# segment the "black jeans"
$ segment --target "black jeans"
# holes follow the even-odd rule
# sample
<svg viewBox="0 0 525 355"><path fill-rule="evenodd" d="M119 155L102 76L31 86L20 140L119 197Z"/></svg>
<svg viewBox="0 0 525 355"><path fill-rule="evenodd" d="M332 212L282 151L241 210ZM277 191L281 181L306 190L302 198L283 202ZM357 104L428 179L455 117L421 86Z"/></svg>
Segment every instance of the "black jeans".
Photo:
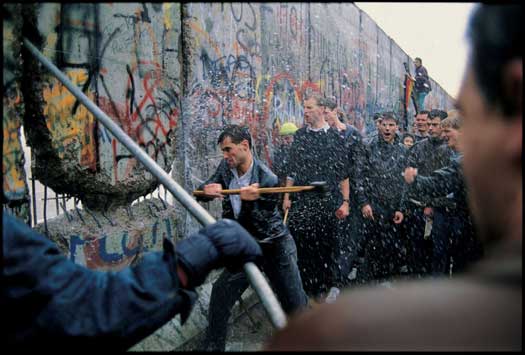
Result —
<svg viewBox="0 0 525 355"><path fill-rule="evenodd" d="M388 207L372 205L374 220L365 220L366 251L365 251L368 263L371 278L379 281L399 275L401 266L406 264L406 252L403 248L405 244L401 232L404 227L402 224L397 225L393 221L395 211Z"/></svg>
<svg viewBox="0 0 525 355"><path fill-rule="evenodd" d="M297 249L293 239L290 234L270 244L261 244L264 256L264 262L262 269L266 275L284 311L289 315L306 307L308 302L307 297L303 289L300 274L297 265ZM207 331L205 349L215 351L224 351L227 337L227 326L233 306L247 288L249 283L244 272L232 273L225 269L213 285L212 290L209 309L209 325Z"/></svg>
<svg viewBox="0 0 525 355"><path fill-rule="evenodd" d="M432 253L433 242L432 238L435 233L433 230L429 239L424 239L425 224L426 224L423 207L415 207L406 214L404 221L405 226L408 252L408 262L409 272L414 276L424 277L431 274L432 266Z"/></svg>
<svg viewBox="0 0 525 355"><path fill-rule="evenodd" d="M321 198L300 198L292 207L289 214L289 227L298 249L298 264L305 292L308 296L318 297L333 286L340 286L341 274L338 263L341 250L341 242L339 225L340 221L336 218L334 204Z"/></svg>
<svg viewBox="0 0 525 355"><path fill-rule="evenodd" d="M453 210L449 211L443 208L436 208L434 212L433 241L434 239L433 272L436 276L449 273L450 257L453 257L453 272L461 272L472 263L480 259L483 254L481 244L475 234L474 229L468 216Z"/></svg>
<svg viewBox="0 0 525 355"><path fill-rule="evenodd" d="M341 275L340 285L337 287L344 288L350 284L348 277L353 267L358 266L358 256L363 253L364 238L362 225L364 222L361 214L358 214L358 207L351 206L350 211L350 215L345 220L339 221L337 223L339 227L339 236L341 244L337 264L341 271ZM361 269L362 274L365 271Z"/></svg>

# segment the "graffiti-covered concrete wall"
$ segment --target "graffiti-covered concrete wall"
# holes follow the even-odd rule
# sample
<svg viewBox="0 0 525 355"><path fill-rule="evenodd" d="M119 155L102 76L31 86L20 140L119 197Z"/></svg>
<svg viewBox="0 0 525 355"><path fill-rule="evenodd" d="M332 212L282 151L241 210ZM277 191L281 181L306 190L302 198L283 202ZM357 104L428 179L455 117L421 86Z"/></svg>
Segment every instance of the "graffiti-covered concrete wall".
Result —
<svg viewBox="0 0 525 355"><path fill-rule="evenodd" d="M303 124L301 99L308 90L335 97L357 127L365 134L372 129L371 115L377 111L392 110L404 116L403 95L404 61L414 70L411 58L363 12L351 3L154 3L109 3L75 4L43 3L25 7L20 16L12 16L4 25L4 80L9 88L4 95L4 118L13 117L3 125L6 137L14 137L18 126L15 118L23 106L26 133L35 158L33 166L35 176L56 191L78 196L87 207L103 210L128 203L156 188L157 182L62 84L17 47L15 37L28 36L89 97L133 138L167 171L175 161L175 175L189 190L208 176L220 160L215 138L226 123L239 123L248 125L254 138L258 155L270 165L278 128L285 120ZM17 173L8 154L4 160L4 191L9 201L23 193L23 172ZM432 80L433 90L427 98L427 108L450 108L452 99ZM20 54L25 58L24 67L13 65ZM409 106L408 119L412 119L414 108Z"/></svg>
<svg viewBox="0 0 525 355"><path fill-rule="evenodd" d="M16 40L20 35L20 24L16 22L15 14L20 13L21 8L20 4L4 4L3 9L3 105L3 118L2 122L3 132L2 163L3 187L3 196L2 201L5 208L29 224L31 219L27 175L24 169L25 157L21 141L21 133L22 117L24 112L22 95L20 89L21 81L19 80L21 67L20 62L20 42Z"/></svg>
<svg viewBox="0 0 525 355"><path fill-rule="evenodd" d="M165 169L169 171L174 158L175 130L180 112L180 103L178 43L180 34L180 4L71 4L37 4L26 11L35 18L34 28L27 28L25 35L40 43L39 48L74 83ZM33 80L25 85L32 95L26 95L28 125L39 124L39 136L31 133L27 126L28 142L36 159L34 167L36 176L56 191L69 193L78 196L84 204L93 209L108 209L115 205L127 203L155 189L157 182L130 154L57 79L39 66L26 66L24 75ZM26 57L26 63L32 63L32 58Z"/></svg>

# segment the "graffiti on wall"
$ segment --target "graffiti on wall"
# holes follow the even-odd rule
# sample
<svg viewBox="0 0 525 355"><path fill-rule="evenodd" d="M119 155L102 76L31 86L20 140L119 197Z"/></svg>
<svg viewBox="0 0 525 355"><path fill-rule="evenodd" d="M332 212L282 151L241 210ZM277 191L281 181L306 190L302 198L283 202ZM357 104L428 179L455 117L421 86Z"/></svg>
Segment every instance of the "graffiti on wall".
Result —
<svg viewBox="0 0 525 355"><path fill-rule="evenodd" d="M24 154L21 143L20 134L21 122L19 114L14 108L21 104L21 99L17 89L12 87L4 98L3 103L3 157L2 161L3 183L3 187L4 197L8 200L20 200L25 199L28 193L24 167Z"/></svg>
<svg viewBox="0 0 525 355"><path fill-rule="evenodd" d="M16 25L13 19L17 17L17 5L7 4L2 7L4 12L3 33L3 88L3 136L2 159L3 191L2 203L4 208L29 224L31 219L29 200L29 194L24 166L26 159L22 146L21 133L21 124L24 111L24 107L19 84L17 78L19 71L17 59L20 47L15 39Z"/></svg>
<svg viewBox="0 0 525 355"><path fill-rule="evenodd" d="M43 96L46 103L44 107L44 114L46 117L46 124L51 134L53 147L58 152L58 156L62 159L64 158L64 153L68 145L75 143L80 144L80 166L84 167L92 171L96 171L96 152L94 136L95 119L89 111L83 105L79 105L73 110L74 105L77 101L73 94L57 79L53 79L52 82L47 84L43 90ZM88 76L84 69L73 69L65 73L74 85L82 86L86 83ZM88 97L93 100L93 94L88 92Z"/></svg>
<svg viewBox="0 0 525 355"><path fill-rule="evenodd" d="M380 36L376 23L363 16L350 4L327 5L299 3L241 3L143 4L123 3L119 4L41 4L39 20L45 40L44 51L75 84L134 139L163 167L169 166L174 158L174 138L181 119L181 82L190 83L184 88L188 130L186 138L192 165L210 165L207 156L217 156L216 138L221 128L230 122L249 125L260 158L270 163L279 126L288 120L303 125L302 100L306 92L313 90L334 98L361 132L367 133L374 112L384 110L400 110L399 97L402 92L403 68L390 58L396 46L389 38ZM146 175L141 167L125 148L101 125L51 76L43 85L44 105L43 110L55 149L62 158L68 150L76 150L80 170L106 177L110 185L130 184L138 187L137 177ZM180 37L183 32L180 18L182 6L187 6L187 31L192 39L189 78L180 79ZM432 105L443 105L447 100L445 93L437 90L426 99ZM356 33L348 38L343 19L355 22L350 26ZM344 11L353 8L351 17ZM332 21L326 22L329 13Z"/></svg>
<svg viewBox="0 0 525 355"><path fill-rule="evenodd" d="M143 228L142 230L126 231L121 231L110 234L105 230L101 236L80 235L76 234L68 236L69 242L67 257L72 261L78 264L84 265L90 269L105 270L119 270L131 264L143 253L153 250L161 250L163 237L174 241L174 226L170 218L161 218L153 221L151 225Z"/></svg>
<svg viewBox="0 0 525 355"><path fill-rule="evenodd" d="M153 158L163 167L168 169L173 159L174 132L180 113L178 62L178 45L180 28L180 4L80 4L41 5L41 14L48 12L50 16L41 16L41 28L47 29L45 52L67 76ZM91 173L110 177L108 184L124 184L136 175L144 175L144 170L121 144L100 124L94 118L76 98L52 76L45 81L43 92L45 103L43 110L52 138L53 146L61 159L67 149L76 149L78 153L78 165Z"/></svg>

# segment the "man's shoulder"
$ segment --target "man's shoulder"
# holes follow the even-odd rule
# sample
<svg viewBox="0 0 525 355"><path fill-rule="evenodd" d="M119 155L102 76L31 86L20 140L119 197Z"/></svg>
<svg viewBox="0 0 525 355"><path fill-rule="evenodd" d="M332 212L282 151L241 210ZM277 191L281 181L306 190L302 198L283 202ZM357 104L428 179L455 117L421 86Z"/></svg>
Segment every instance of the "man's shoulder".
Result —
<svg viewBox="0 0 525 355"><path fill-rule="evenodd" d="M264 186L274 186L278 184L278 179L274 172L263 162L259 160L254 158L254 162L256 167L259 171L259 178L260 182L264 184Z"/></svg>
<svg viewBox="0 0 525 355"><path fill-rule="evenodd" d="M468 277L462 277L455 280L444 279L440 280L412 281L394 283L391 287L373 286L347 290L342 293L335 304L323 305L296 318L288 326L296 336L301 336L301 342L296 344L305 349L357 350L416 349L436 350L441 349L476 349L496 344L500 341L515 344L521 337L521 293L508 288L479 282ZM277 338L276 345L286 344L282 338ZM497 328L502 327L507 330L501 330Z"/></svg>
<svg viewBox="0 0 525 355"><path fill-rule="evenodd" d="M307 127L305 124L304 126L300 128L295 132L294 137L294 141L297 137L301 137L305 135L306 135L307 131Z"/></svg>
<svg viewBox="0 0 525 355"><path fill-rule="evenodd" d="M410 149L411 154L416 155L414 154L419 154L424 150L428 148L429 140L429 139L425 137L426 138L420 138L422 139L416 141L412 147Z"/></svg>

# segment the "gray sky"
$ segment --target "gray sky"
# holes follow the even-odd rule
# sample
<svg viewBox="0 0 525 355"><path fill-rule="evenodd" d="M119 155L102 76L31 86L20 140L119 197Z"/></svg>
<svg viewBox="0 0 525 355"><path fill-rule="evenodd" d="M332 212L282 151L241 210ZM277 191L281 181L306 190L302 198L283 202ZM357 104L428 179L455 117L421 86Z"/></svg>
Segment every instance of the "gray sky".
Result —
<svg viewBox="0 0 525 355"><path fill-rule="evenodd" d="M358 2L354 4L368 14L411 58L420 57L430 76L444 88L454 99L458 92L467 58L467 43L465 37L466 25L471 11L477 3L369 3Z"/></svg>

